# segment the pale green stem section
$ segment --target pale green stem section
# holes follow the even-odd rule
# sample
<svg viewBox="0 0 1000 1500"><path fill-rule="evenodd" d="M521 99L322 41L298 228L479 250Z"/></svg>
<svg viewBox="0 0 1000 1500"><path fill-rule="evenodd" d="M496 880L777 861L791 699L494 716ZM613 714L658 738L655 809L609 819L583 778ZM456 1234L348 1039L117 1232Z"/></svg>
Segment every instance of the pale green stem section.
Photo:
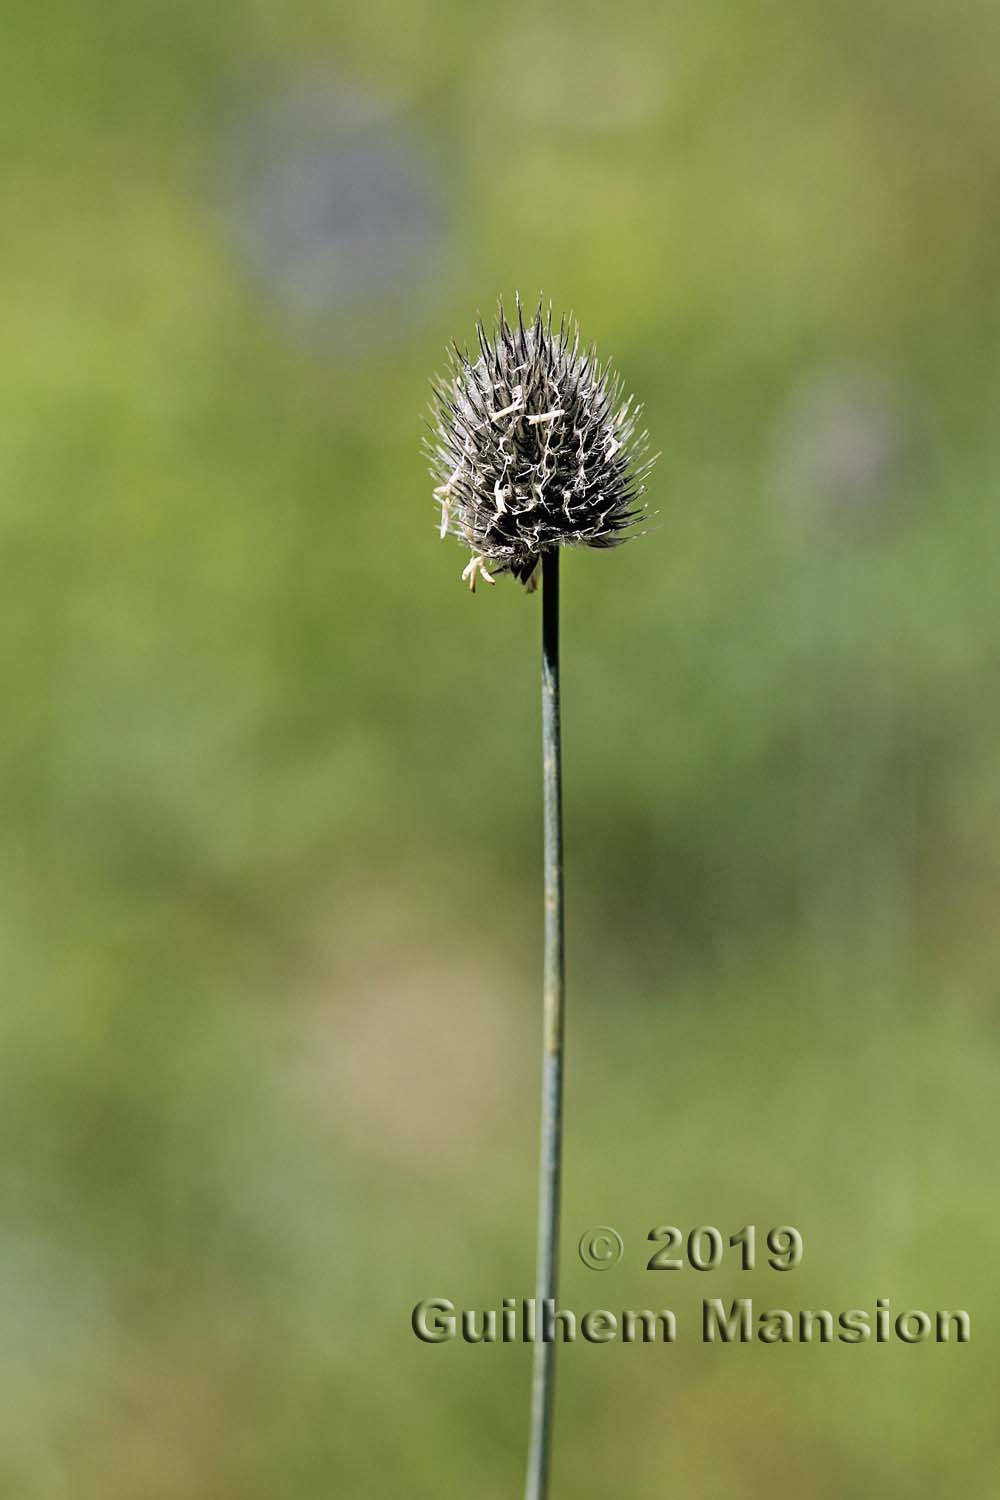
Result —
<svg viewBox="0 0 1000 1500"><path fill-rule="evenodd" d="M554 1304L557 1295L561 1162L564 1010L564 904L559 663L559 551L553 548L542 555L542 731L543 753L544 908L543 1063L536 1280L536 1335L542 1331L547 1298ZM555 1343L540 1339L534 1346L531 1431L525 1500L544 1500L547 1495L553 1412Z"/></svg>

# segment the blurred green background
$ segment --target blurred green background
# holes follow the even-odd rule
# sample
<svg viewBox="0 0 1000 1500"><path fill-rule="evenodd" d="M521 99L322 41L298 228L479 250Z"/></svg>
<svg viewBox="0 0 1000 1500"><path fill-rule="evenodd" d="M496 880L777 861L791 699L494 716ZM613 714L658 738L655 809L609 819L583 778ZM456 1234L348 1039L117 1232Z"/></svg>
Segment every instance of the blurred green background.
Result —
<svg viewBox="0 0 1000 1500"><path fill-rule="evenodd" d="M657 450L651 534L616 553L566 556L564 674L570 1016L563 1303L576 1309L673 1306L683 1329L674 1348L573 1345L560 1355L554 1494L711 1497L996 1495L995 1162L1000 865L1000 507L1000 34L993 5L793 0L630 5L310 4L7 0L2 55L2 515L4 723L0 1494L26 1500L307 1500L327 1496L500 1499L520 1493L528 1412L529 1350L417 1343L409 1310L428 1295L481 1309L530 1292L533 1271L540 963L538 603L509 582L469 597L459 547L441 543L419 446L428 378L501 292L570 308L640 396ZM701 1297L752 1294L760 1306L968 1308L971 1345L703 1348L695 1335ZM663 1223L800 1227L807 1253L798 1272L648 1274L646 1231ZM601 1277L576 1260L576 1238L594 1222L619 1228L626 1259Z"/></svg>

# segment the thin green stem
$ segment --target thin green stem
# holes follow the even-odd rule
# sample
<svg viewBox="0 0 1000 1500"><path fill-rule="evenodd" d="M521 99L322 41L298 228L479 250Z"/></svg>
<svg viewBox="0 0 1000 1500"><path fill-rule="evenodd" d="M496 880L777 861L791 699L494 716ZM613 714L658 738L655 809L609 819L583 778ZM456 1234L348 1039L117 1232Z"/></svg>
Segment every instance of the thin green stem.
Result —
<svg viewBox="0 0 1000 1500"><path fill-rule="evenodd" d="M559 666L559 551L555 548L542 554L542 730L543 752L544 907L543 1060L536 1280L536 1334L545 1332L547 1306L554 1309L557 1293L561 1160L564 1014L564 896L561 785L561 748ZM531 1431L525 1500L544 1500L547 1495L553 1407L555 1343L541 1336L534 1346Z"/></svg>

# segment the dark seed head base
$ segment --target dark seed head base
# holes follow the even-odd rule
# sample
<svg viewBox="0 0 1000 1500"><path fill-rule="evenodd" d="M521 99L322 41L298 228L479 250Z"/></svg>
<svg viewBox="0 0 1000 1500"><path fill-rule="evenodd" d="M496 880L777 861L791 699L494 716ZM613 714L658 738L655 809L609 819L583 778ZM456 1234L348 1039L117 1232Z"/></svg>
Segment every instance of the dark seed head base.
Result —
<svg viewBox="0 0 1000 1500"><path fill-rule="evenodd" d="M516 327L509 326L501 303L493 337L477 322L479 356L474 359L454 345L448 376L434 387L432 438L426 448L441 510L440 536L451 533L468 546L473 556L463 575L474 589L477 573L492 583L491 572L508 572L532 588L541 553L556 546L579 545L606 548L620 544L643 515L644 479L654 460L644 461L647 433L636 431L640 411L608 364L599 365L594 348L581 350L579 329L564 318L553 331L551 307L544 317L540 306L526 328L518 299Z"/></svg>

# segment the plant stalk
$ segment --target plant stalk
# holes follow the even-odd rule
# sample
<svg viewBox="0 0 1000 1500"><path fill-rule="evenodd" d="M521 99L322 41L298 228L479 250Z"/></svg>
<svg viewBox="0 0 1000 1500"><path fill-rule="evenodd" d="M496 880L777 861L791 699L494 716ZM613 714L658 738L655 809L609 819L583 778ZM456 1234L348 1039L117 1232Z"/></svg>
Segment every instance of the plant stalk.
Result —
<svg viewBox="0 0 1000 1500"><path fill-rule="evenodd" d="M546 1306L556 1304L558 1266L563 1092L564 990L564 875L561 796L561 750L559 660L559 548L542 553L542 733L543 757L544 921L543 1054L536 1285L536 1315L544 1320ZM553 1411L555 1343L541 1338L534 1346L531 1429L525 1500L547 1500Z"/></svg>

